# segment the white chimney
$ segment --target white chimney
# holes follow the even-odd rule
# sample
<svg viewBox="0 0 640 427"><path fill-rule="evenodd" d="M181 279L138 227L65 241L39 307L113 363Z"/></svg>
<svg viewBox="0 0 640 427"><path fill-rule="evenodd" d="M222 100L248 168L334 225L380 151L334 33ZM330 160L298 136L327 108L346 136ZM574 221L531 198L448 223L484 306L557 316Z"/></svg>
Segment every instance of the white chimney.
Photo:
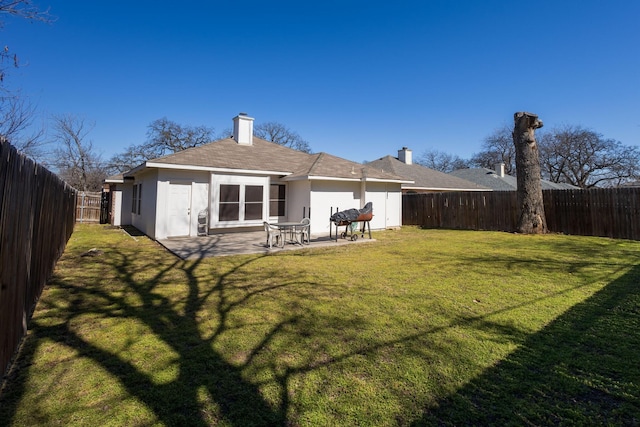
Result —
<svg viewBox="0 0 640 427"><path fill-rule="evenodd" d="M504 177L505 175L505 164L502 162L498 163L496 163L495 167L495 171L498 176L500 177Z"/></svg>
<svg viewBox="0 0 640 427"><path fill-rule="evenodd" d="M233 132L233 137L238 144L245 145L252 145L253 141L253 124L254 118L249 117L246 113L239 113L239 115L233 118L234 127Z"/></svg>
<svg viewBox="0 0 640 427"><path fill-rule="evenodd" d="M399 160L404 163L410 165L412 164L412 150L408 149L407 147L404 147L400 150L398 150L398 160Z"/></svg>

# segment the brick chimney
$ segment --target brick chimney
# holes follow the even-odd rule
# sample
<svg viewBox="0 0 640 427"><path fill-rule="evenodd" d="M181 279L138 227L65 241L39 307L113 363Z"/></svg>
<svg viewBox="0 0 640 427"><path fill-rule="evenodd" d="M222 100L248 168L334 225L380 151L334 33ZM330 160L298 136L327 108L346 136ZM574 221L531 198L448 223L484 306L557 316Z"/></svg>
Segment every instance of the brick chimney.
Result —
<svg viewBox="0 0 640 427"><path fill-rule="evenodd" d="M408 149L407 147L404 147L400 150L398 150L398 160L399 160L404 163L410 165L412 164L412 150Z"/></svg>
<svg viewBox="0 0 640 427"><path fill-rule="evenodd" d="M234 126L233 131L233 137L235 141L239 144L244 145L252 145L253 141L253 124L254 118L249 117L246 113L240 113L235 117L233 119Z"/></svg>

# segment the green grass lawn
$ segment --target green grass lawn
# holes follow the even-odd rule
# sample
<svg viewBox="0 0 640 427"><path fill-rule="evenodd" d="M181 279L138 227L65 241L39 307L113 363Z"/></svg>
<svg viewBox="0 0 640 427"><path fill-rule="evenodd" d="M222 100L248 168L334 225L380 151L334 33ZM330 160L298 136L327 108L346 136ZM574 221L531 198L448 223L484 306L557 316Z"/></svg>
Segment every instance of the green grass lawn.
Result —
<svg viewBox="0 0 640 427"><path fill-rule="evenodd" d="M556 235L530 236L493 232L405 229L374 233L377 242L318 249L181 261L147 238L132 239L121 231L97 226L78 225L36 310L17 363L0 395L0 419L12 425L119 425L321 426L518 425L640 425L640 242ZM82 257L83 252L95 247L105 252L100 256Z"/></svg>

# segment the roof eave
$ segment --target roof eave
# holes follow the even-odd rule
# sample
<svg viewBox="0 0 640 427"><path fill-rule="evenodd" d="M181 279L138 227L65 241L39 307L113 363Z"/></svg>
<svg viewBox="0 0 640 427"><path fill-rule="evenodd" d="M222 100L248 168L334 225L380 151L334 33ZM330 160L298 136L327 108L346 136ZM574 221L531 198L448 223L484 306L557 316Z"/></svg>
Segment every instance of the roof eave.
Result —
<svg viewBox="0 0 640 427"><path fill-rule="evenodd" d="M147 167L147 162L145 162L134 168L124 173L123 174L123 178L133 177L136 174Z"/></svg>
<svg viewBox="0 0 640 427"><path fill-rule="evenodd" d="M367 182L384 182L391 183L410 184L414 184L415 182L416 181L399 179L379 178L372 178L368 177L364 180Z"/></svg>
<svg viewBox="0 0 640 427"><path fill-rule="evenodd" d="M120 184L124 183L124 177L121 179L110 179L108 178L104 180L104 183L111 184Z"/></svg>
<svg viewBox="0 0 640 427"><path fill-rule="evenodd" d="M169 169L178 170L204 171L211 172L234 173L265 175L275 175L286 176L291 174L293 172L287 171L261 170L245 169L224 168L204 166L186 165L172 164L152 162L147 162L146 165L149 168Z"/></svg>
<svg viewBox="0 0 640 427"><path fill-rule="evenodd" d="M321 176L315 176L305 175L303 176L286 177L282 180L285 181L314 180L336 181L357 182L362 182L363 178L349 178L343 177ZM373 178L367 177L363 180L367 182L375 182L398 183L402 184L404 183L411 184L415 181L410 181L394 179L377 178Z"/></svg>
<svg viewBox="0 0 640 427"><path fill-rule="evenodd" d="M471 191L484 192L488 192L493 191L493 189L487 188L470 188L472 189L464 188L438 187L411 186L403 186L402 189L411 190L418 190L441 191L456 191L465 192Z"/></svg>

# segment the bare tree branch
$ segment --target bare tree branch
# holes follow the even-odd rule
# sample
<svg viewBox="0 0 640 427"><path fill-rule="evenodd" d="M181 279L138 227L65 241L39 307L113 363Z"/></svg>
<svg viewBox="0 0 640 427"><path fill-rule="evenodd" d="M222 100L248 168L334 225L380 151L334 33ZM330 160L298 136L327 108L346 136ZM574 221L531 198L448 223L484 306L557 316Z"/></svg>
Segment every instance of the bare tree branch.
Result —
<svg viewBox="0 0 640 427"><path fill-rule="evenodd" d="M487 136L483 142L483 150L473 155L471 163L479 167L494 169L496 164L501 163L505 163L505 173L509 175L516 175L515 154L515 149L512 137L512 130L506 125L495 130L491 135Z"/></svg>
<svg viewBox="0 0 640 427"><path fill-rule="evenodd" d="M302 138L299 134L289 129L282 124L275 122L267 122L256 125L254 128L254 135L265 140L303 152L309 153L311 152L311 148L308 142Z"/></svg>
<svg viewBox="0 0 640 427"><path fill-rule="evenodd" d="M122 153L114 155L109 162L109 166L112 171L122 172L133 168L148 160L160 157L189 148L196 147L211 142L213 138L214 129L204 126L187 126L181 125L166 118L162 118L156 120L149 124L147 135L148 139L145 143L136 145L131 145Z"/></svg>
<svg viewBox="0 0 640 427"><path fill-rule="evenodd" d="M5 20L6 16L23 18L34 22L36 21L48 23L53 22L54 18L49 14L49 10L41 10L30 0L0 0L0 30L4 28ZM11 52L9 46L3 46L0 52L0 83L4 81L6 72L5 63L10 61L12 66L19 67L19 60L17 55Z"/></svg>
<svg viewBox="0 0 640 427"><path fill-rule="evenodd" d="M635 147L624 146L619 141L605 138L597 132L577 126L565 125L546 134L540 139L540 148L543 177L554 182L564 182L583 188L618 185L636 179L640 176L640 151Z"/></svg>
<svg viewBox="0 0 640 427"><path fill-rule="evenodd" d="M99 191L107 174L99 156L94 150L92 142L87 137L95 125L91 123L86 123L84 119L69 114L53 116L54 139L57 145L54 155L54 163L60 176L72 186L83 191Z"/></svg>
<svg viewBox="0 0 640 427"><path fill-rule="evenodd" d="M458 169L461 169L469 167L469 161L463 159L458 156L432 149L425 150L416 160L416 163L421 165L441 172L448 173Z"/></svg>
<svg viewBox="0 0 640 427"><path fill-rule="evenodd" d="M0 134L10 141L22 153L36 160L41 160L42 152L41 148L44 143L43 138L45 131L45 126L34 127L33 123L36 117L36 108L26 100L17 96L5 96L0 98Z"/></svg>

